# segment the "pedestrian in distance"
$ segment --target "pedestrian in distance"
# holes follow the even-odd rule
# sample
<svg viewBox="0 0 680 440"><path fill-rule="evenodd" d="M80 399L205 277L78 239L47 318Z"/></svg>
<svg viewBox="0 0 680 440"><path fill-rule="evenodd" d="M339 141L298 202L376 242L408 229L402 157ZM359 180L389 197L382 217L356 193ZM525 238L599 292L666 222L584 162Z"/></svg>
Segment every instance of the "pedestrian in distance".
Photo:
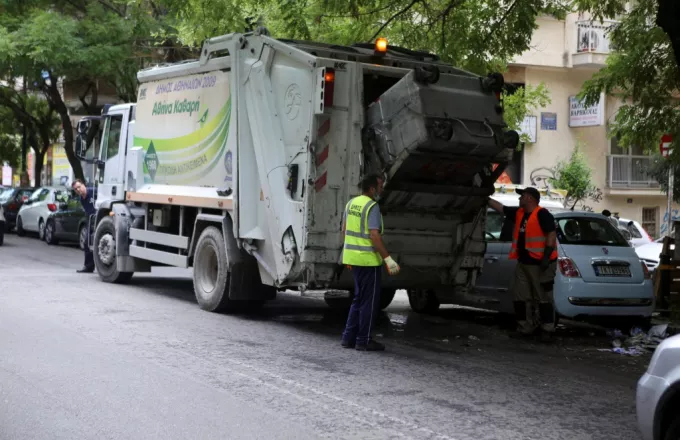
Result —
<svg viewBox="0 0 680 440"><path fill-rule="evenodd" d="M555 221L553 216L547 209L540 207L540 192L535 188L515 189L520 196L519 207L507 207L495 200L489 199L489 206L506 217L514 220L513 240L509 258L517 260L513 289L513 303L515 316L518 329L510 334L514 337L532 337L539 331L542 342L551 342L555 329L555 313L553 299L553 290L558 254L556 248L557 242Z"/></svg>
<svg viewBox="0 0 680 440"><path fill-rule="evenodd" d="M383 177L376 175L369 175L362 179L361 186L362 194L350 200L346 205L342 230L344 237L342 264L349 267L354 278L355 290L341 344L343 348L355 348L360 351L381 351L385 349L384 345L372 339L371 335L374 319L380 309L381 275L381 267L384 261L388 274L396 276L401 268L389 255L382 240L384 230L382 217L377 202L383 190Z"/></svg>
<svg viewBox="0 0 680 440"><path fill-rule="evenodd" d="M96 214L95 201L95 193L94 188L87 188L81 179L77 179L72 182L72 187L78 195L82 206L88 218L87 226L87 236L89 239L91 228L90 221L92 215ZM93 273L95 268L93 255L89 247L89 243L85 243L84 250L84 264L82 268L76 271L79 273Z"/></svg>

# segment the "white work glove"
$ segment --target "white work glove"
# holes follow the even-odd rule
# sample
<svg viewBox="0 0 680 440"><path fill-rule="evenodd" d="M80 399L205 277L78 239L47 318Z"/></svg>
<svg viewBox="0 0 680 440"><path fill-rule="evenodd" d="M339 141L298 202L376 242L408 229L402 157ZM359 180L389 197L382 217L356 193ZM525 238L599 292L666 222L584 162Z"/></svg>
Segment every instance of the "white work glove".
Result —
<svg viewBox="0 0 680 440"><path fill-rule="evenodd" d="M392 275L397 275L400 271L400 266L390 257L392 256L388 256L388 257L384 259L385 265L389 274Z"/></svg>

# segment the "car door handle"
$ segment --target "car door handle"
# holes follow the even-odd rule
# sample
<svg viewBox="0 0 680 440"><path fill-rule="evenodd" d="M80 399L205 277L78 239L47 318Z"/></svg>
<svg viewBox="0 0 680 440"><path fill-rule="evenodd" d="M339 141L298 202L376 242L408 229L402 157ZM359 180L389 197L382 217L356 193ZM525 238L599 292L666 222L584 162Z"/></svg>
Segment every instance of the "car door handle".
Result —
<svg viewBox="0 0 680 440"><path fill-rule="evenodd" d="M485 261L490 262L497 262L499 260L498 257L491 256L493 257L487 257L486 256Z"/></svg>

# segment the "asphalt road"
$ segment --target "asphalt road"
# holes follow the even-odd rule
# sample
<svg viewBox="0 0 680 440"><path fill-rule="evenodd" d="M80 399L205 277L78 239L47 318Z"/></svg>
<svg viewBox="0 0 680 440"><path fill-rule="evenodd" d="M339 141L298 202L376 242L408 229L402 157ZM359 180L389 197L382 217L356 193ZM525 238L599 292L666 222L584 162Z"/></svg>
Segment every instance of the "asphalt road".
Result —
<svg viewBox="0 0 680 440"><path fill-rule="evenodd" d="M339 348L344 315L328 309L322 301L284 293L257 316L230 316L202 312L194 302L190 270L164 269L137 276L126 286L103 284L96 275L75 274L82 263L82 253L73 247L50 247L34 239L8 235L0 253L0 439L283 439L354 438L475 439L638 439L633 405L635 385L649 359L635 359L596 351L596 347L608 345L604 336L587 328L561 329L559 344L549 347L508 339L491 314L457 309L442 310L436 317L424 317L411 312L401 295L381 318L377 331L389 347L385 353L363 353Z"/></svg>

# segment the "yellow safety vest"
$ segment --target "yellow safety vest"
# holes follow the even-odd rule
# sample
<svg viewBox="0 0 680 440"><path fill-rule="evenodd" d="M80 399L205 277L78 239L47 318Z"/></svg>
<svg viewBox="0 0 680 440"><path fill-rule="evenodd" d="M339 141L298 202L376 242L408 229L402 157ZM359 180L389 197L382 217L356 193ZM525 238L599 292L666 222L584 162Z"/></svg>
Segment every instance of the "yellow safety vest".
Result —
<svg viewBox="0 0 680 440"><path fill-rule="evenodd" d="M343 264L353 266L365 266L369 267L381 265L383 260L379 253L375 249L370 238L368 226L368 214L370 209L377 204L369 196L361 195L350 200L346 206L345 210L346 214L346 227L342 260ZM380 233L383 234L384 230L381 217L381 226Z"/></svg>

